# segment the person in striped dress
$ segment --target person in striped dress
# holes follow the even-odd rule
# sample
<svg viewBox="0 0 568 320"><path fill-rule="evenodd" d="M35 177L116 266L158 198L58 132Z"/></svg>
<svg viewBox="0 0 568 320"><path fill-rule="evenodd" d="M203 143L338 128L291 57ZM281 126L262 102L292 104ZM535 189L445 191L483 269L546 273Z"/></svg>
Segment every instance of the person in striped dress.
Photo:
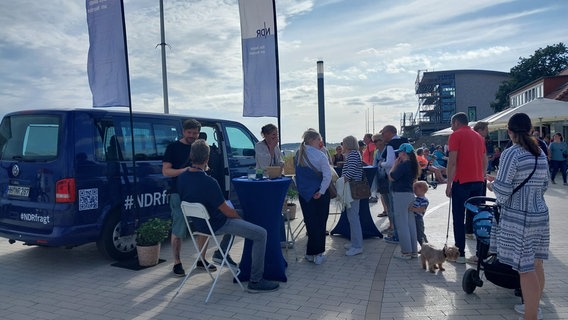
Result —
<svg viewBox="0 0 568 320"><path fill-rule="evenodd" d="M342 175L348 181L363 181L363 170L361 154L358 151L358 140L353 136L348 136L343 139L343 146L345 162L343 166ZM355 199L350 203L350 207L346 209L346 213L350 227L350 234L351 242L345 245L347 256L352 256L360 254L363 252L363 242L362 229L359 217L360 199Z"/></svg>
<svg viewBox="0 0 568 320"><path fill-rule="evenodd" d="M532 125L529 117L523 113L515 113L508 122L508 133L514 145L502 152L498 173L495 178L489 177L488 189L495 193L496 201L501 207L500 223L492 228L490 247L490 252L496 252L500 262L509 265L520 274L520 282L523 295L524 305L516 305L515 310L524 315L525 319L537 319L537 314L540 314L538 306L544 288L545 280L543 264L543 260L548 259L550 238L549 213L544 194L548 187L549 173L547 159L534 137L530 136ZM514 193L515 188L524 182L530 176L527 182Z"/></svg>

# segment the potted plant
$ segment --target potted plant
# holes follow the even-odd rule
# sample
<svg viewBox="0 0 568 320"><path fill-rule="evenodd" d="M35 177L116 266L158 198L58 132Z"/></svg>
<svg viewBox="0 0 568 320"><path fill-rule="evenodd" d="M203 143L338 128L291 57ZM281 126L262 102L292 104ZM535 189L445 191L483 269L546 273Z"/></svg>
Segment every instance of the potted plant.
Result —
<svg viewBox="0 0 568 320"><path fill-rule="evenodd" d="M157 218L153 218L140 225L136 231L136 238L138 258L140 266L152 266L158 264L160 253L160 245L162 241L168 237L171 224L170 220L165 220Z"/></svg>
<svg viewBox="0 0 568 320"><path fill-rule="evenodd" d="M290 219L291 220L295 219L296 215L296 204L294 201L297 199L298 195L298 191L292 186L291 185L287 192L285 204L283 210L286 219Z"/></svg>

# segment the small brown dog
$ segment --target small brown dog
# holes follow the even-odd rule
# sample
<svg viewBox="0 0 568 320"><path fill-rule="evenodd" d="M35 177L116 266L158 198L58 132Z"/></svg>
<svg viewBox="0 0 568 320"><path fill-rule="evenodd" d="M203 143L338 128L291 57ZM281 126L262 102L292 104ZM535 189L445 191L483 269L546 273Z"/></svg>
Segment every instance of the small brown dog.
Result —
<svg viewBox="0 0 568 320"><path fill-rule="evenodd" d="M459 249L453 246L442 249L438 249L427 243L425 243L421 248L421 256L420 256L423 269L428 269L432 273L434 273L436 268L442 271L446 271L445 270L442 265L444 261L452 261L456 260L459 256Z"/></svg>

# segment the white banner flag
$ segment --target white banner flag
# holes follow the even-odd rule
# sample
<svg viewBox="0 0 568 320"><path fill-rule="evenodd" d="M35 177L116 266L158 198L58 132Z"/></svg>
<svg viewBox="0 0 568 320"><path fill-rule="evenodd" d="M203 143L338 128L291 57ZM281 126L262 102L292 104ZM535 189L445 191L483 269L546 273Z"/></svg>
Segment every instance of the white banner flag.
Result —
<svg viewBox="0 0 568 320"><path fill-rule="evenodd" d="M239 0L239 6L241 26L242 51L244 82L244 95L243 116L256 117L265 116L278 117L278 76L276 30L275 18L274 14L275 10L273 0Z"/></svg>
<svg viewBox="0 0 568 320"><path fill-rule="evenodd" d="M130 108L130 99L125 31L122 0L86 0L87 23L89 32L88 73L89 83L93 98L93 107L125 106Z"/></svg>

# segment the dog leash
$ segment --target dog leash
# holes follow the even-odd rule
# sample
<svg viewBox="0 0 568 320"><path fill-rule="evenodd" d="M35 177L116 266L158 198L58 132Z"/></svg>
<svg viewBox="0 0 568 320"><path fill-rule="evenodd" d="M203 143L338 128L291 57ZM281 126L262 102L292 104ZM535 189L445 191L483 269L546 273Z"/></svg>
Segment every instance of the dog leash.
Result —
<svg viewBox="0 0 568 320"><path fill-rule="evenodd" d="M448 218L446 234L446 239L443 250L444 256L447 255L445 254L448 242L449 234L450 220L451 216L452 204L452 199L450 196L449 205L448 214Z"/></svg>

